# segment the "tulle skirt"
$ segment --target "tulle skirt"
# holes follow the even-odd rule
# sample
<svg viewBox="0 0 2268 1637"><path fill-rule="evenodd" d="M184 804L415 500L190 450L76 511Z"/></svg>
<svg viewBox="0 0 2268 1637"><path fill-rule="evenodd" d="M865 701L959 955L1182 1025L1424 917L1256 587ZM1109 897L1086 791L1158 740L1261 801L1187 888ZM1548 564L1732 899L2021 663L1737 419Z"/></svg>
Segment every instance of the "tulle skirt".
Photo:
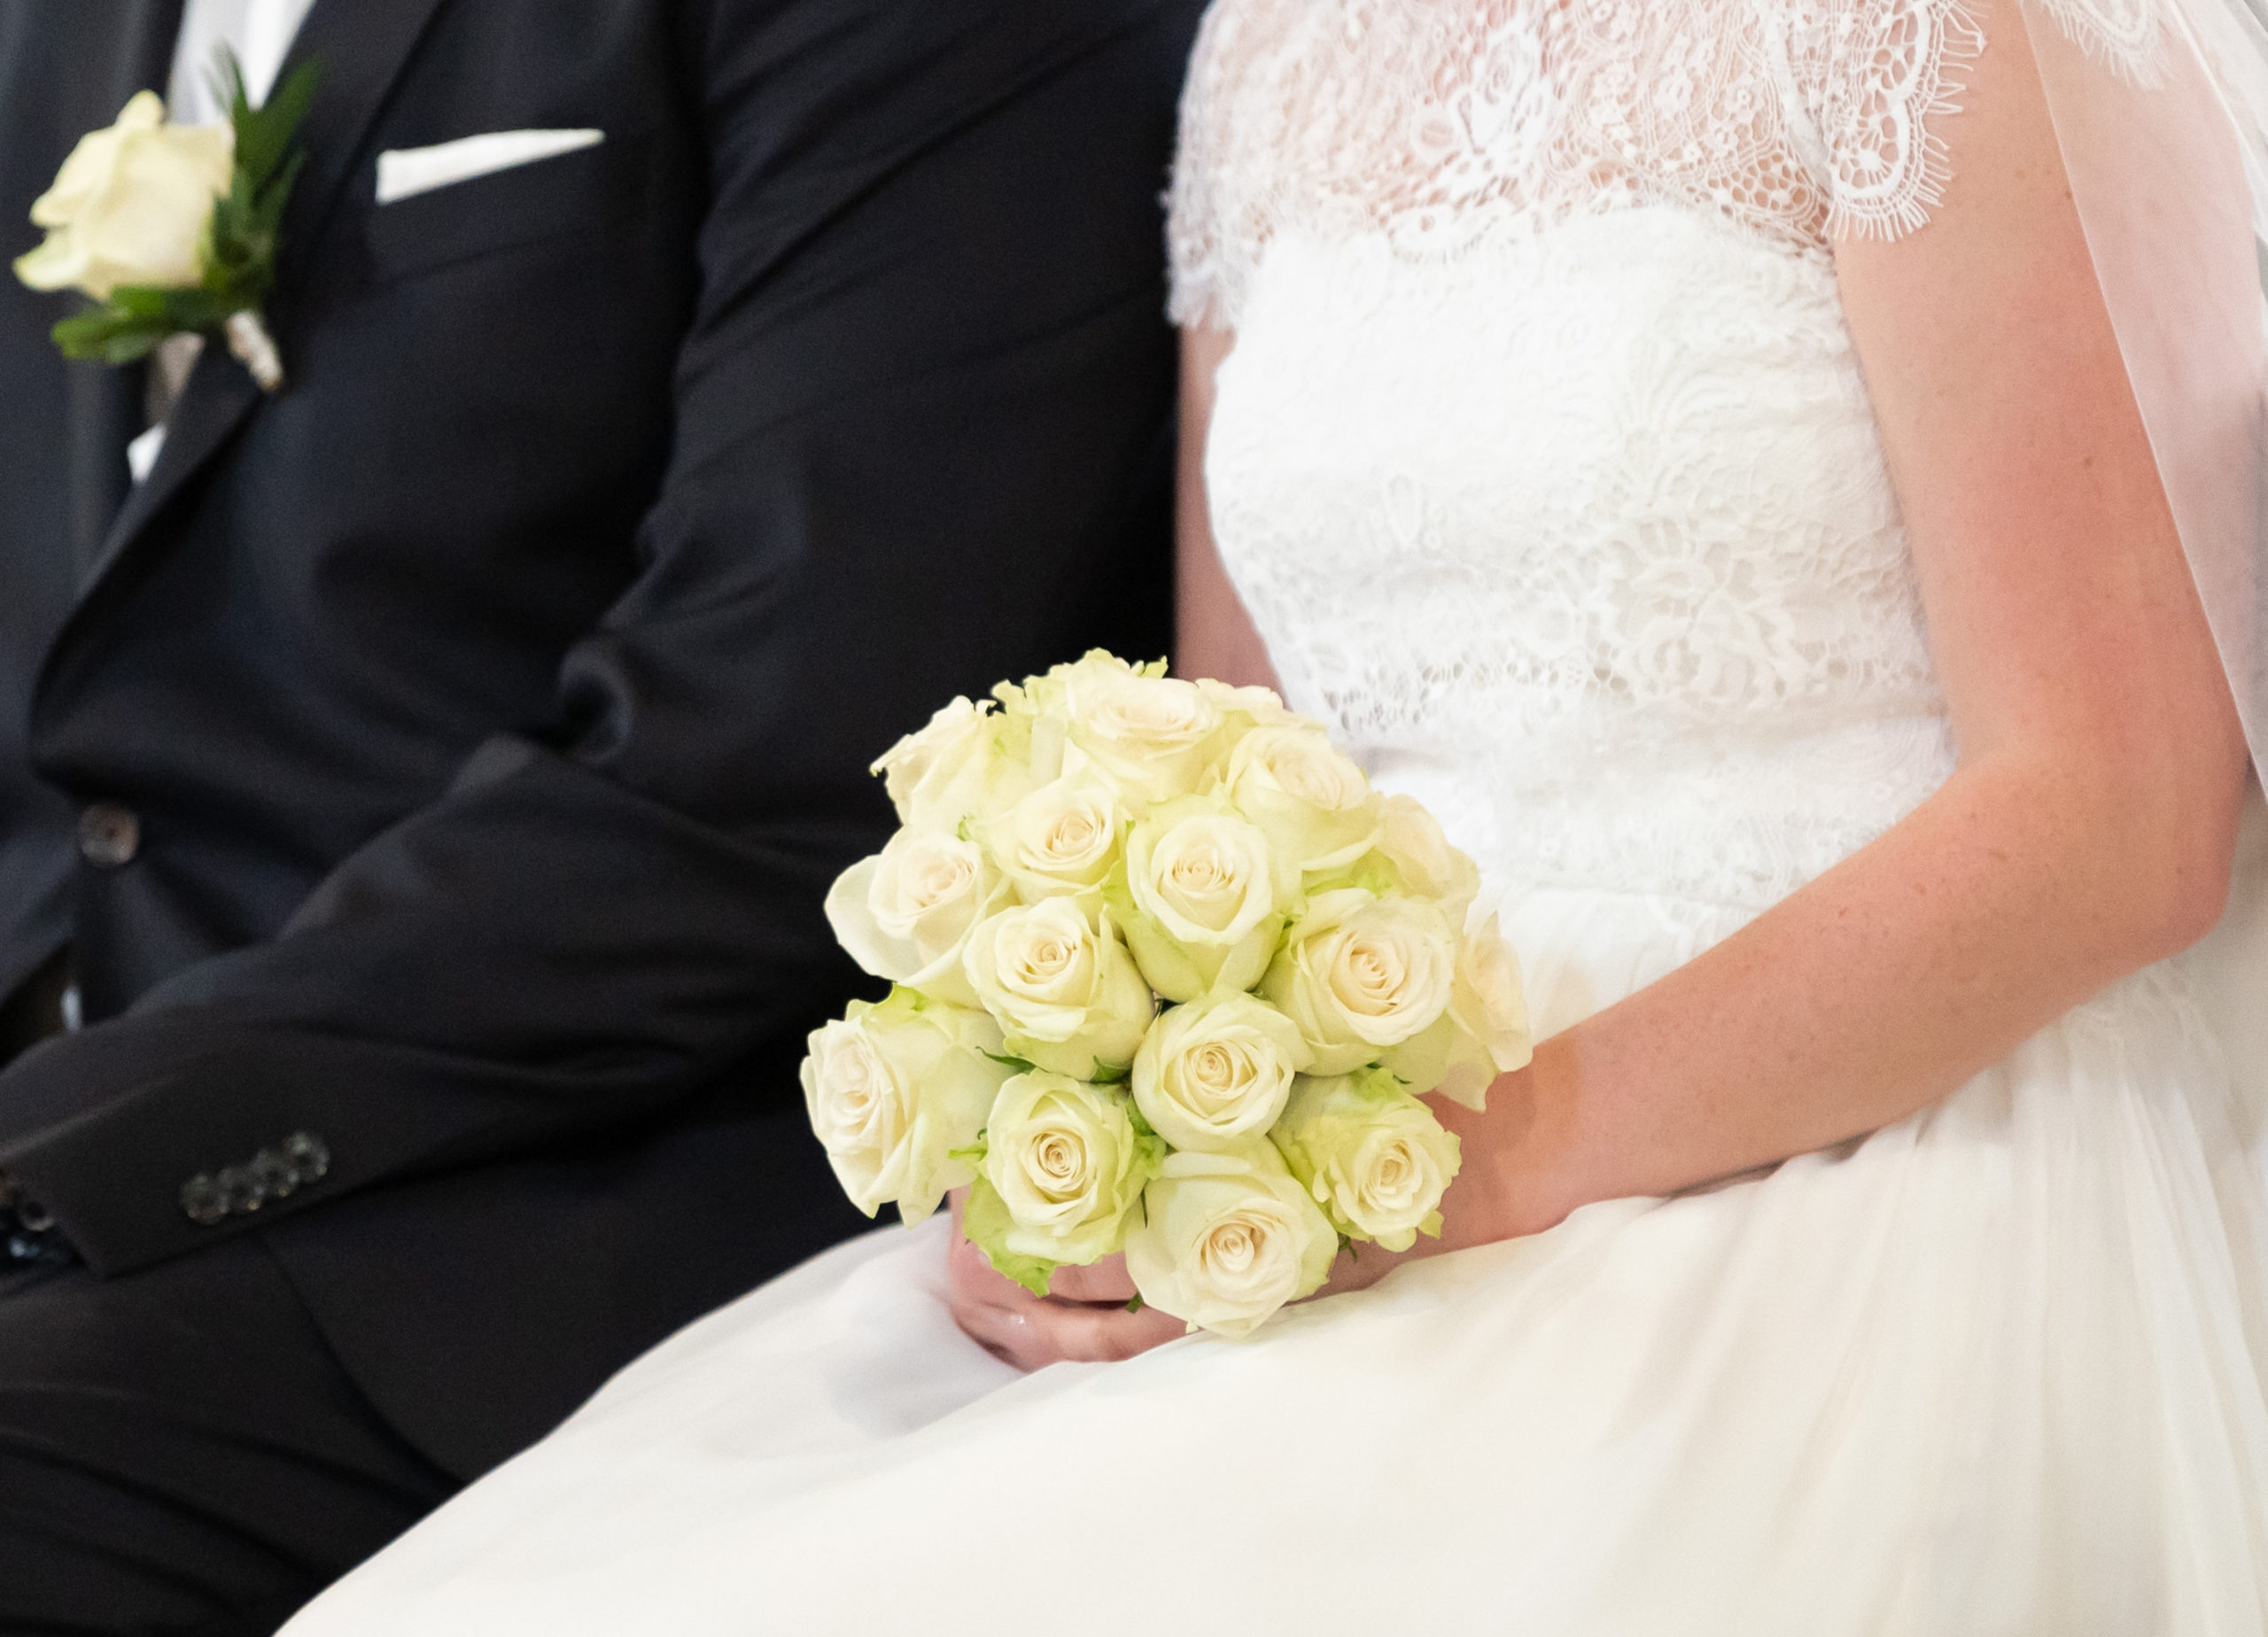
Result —
<svg viewBox="0 0 2268 1637"><path fill-rule="evenodd" d="M291 1637L576 1637L582 1633L930 1633L936 1637L1057 1637L1060 1633L2252 1633L2268 1630L2268 1241L2259 1128L2268 1111L2268 941L2241 926L2098 997L1939 1106L1862 1141L1708 1193L1593 1205L1549 1233L1410 1265L1370 1292L1306 1304L1247 1344L1191 1337L1131 1362L1016 1375L960 1337L944 1307L944 1224L884 1230L837 1249L694 1326L627 1369L555 1436L468 1492L300 1617ZM1544 893L1522 903L1509 925L1547 1033L1657 978L1740 924L1740 912L1623 895Z"/></svg>

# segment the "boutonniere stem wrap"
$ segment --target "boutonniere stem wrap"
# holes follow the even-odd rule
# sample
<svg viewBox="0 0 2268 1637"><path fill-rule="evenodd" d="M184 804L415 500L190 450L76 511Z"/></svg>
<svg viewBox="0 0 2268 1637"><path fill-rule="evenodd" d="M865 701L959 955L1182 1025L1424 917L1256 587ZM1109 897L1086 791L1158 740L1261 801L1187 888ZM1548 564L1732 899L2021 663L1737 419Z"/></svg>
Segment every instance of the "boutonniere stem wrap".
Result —
<svg viewBox="0 0 2268 1637"><path fill-rule="evenodd" d="M227 126L190 127L167 123L163 101L150 90L136 94L113 126L83 136L30 214L47 232L45 242L14 262L19 279L37 291L78 290L92 305L54 327L53 338L66 356L120 365L137 361L173 334L191 333L220 338L267 392L284 385L284 364L263 314L274 283L281 219L305 157L297 135L315 92L317 66L303 63L257 109L251 105L236 58L223 50L219 66L231 115Z"/></svg>

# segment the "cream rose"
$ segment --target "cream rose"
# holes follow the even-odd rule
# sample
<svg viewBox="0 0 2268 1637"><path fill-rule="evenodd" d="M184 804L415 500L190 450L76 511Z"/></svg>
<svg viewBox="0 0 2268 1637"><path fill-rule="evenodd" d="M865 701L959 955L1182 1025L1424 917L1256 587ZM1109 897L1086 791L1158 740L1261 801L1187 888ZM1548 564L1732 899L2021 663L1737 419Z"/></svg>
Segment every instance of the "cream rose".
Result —
<svg viewBox="0 0 2268 1637"><path fill-rule="evenodd" d="M1287 1302L1311 1293L1324 1284L1337 1252L1337 1234L1315 1201L1290 1173L1280 1154L1265 1140L1253 1140L1229 1152L1177 1152L1167 1156L1146 1191L1142 1218L1130 1225L1125 1245L1127 1270L1146 1303L1200 1328L1235 1338L1248 1336Z"/></svg>
<svg viewBox="0 0 2268 1637"><path fill-rule="evenodd" d="M1102 664L1091 657L1068 677L1064 705L1068 716L1070 741L1123 792L1130 807L1194 795L1216 758L1223 722L1217 707L1194 684L1164 676L1145 674L1115 662Z"/></svg>
<svg viewBox="0 0 2268 1637"><path fill-rule="evenodd" d="M1001 1240L1008 1253L1058 1263L1088 1264L1121 1248L1127 1222L1163 1153L1162 1144L1140 1134L1130 1116L1126 1095L1045 1071L1034 1071L1006 1081L994 1104L986 1133L985 1179L1005 1205L1010 1223Z"/></svg>
<svg viewBox="0 0 2268 1637"><path fill-rule="evenodd" d="M1459 942L1455 978L1449 1009L1433 1026L1385 1052L1381 1064L1418 1094L1439 1094L1476 1110L1485 1107L1487 1093L1498 1076L1526 1066L1532 1056L1532 1043L1517 957L1502 937L1493 915Z"/></svg>
<svg viewBox="0 0 2268 1637"><path fill-rule="evenodd" d="M1258 827L1215 798L1192 798L1164 804L1132 826L1127 836L1125 881L1113 884L1109 894L1144 974L1161 996L1189 1002L1208 992L1247 989L1264 973L1280 936L1281 922L1267 841Z"/></svg>
<svg viewBox="0 0 2268 1637"><path fill-rule="evenodd" d="M32 222L48 230L45 242L13 264L20 281L37 291L74 289L105 301L120 286L184 287L201 283L204 243L215 201L231 188L235 140L229 126L185 127L166 124L164 102L153 92L142 91L128 101L114 126L84 136L64 163L53 184L31 207Z"/></svg>
<svg viewBox="0 0 2268 1637"><path fill-rule="evenodd" d="M1221 1150L1268 1133L1291 1094L1294 1074L1313 1059L1295 1025L1274 1008L1248 994L1232 993L1210 997L1167 1011L1151 1028L1134 1060L1130 1081L1134 1100L1151 1126L1177 1149Z"/></svg>
<svg viewBox="0 0 2268 1637"><path fill-rule="evenodd" d="M1292 928L1262 984L1262 992L1297 1024L1315 1055L1317 1075L1344 1074L1378 1060L1384 1051L1432 1028L1448 1009L1455 978L1456 943L1439 910L1426 901L1347 888L1316 894L1304 918Z"/></svg>
<svg viewBox="0 0 2268 1637"><path fill-rule="evenodd" d="M1381 804L1361 769L1333 747L1321 728L1295 726L1257 727L1239 741L1228 763L1225 781L1231 802L1266 835L1278 875L1278 895L1288 896L1302 878L1343 869L1368 852L1378 837Z"/></svg>
<svg viewBox="0 0 2268 1637"><path fill-rule="evenodd" d="M1386 796L1381 809L1378 850L1391 863L1406 889L1414 895L1436 900L1451 927L1461 926L1480 887L1479 873L1472 859L1450 844L1437 820L1420 803L1405 795Z"/></svg>
<svg viewBox="0 0 2268 1637"><path fill-rule="evenodd" d="M1091 919L1070 899L1059 897L1002 912L979 926L968 942L963 962L979 1002L1002 1024L1009 1051L1039 1067L1084 1081L1129 1067L1156 1011L1154 997L1107 917Z"/></svg>
<svg viewBox="0 0 2268 1637"><path fill-rule="evenodd" d="M833 884L824 907L838 941L865 971L943 1000L973 1006L978 999L967 977L963 957L969 937L980 922L1011 902L1012 891L981 846L941 830L911 828L899 831L880 854L852 865Z"/></svg>
<svg viewBox="0 0 2268 1637"><path fill-rule="evenodd" d="M1208 679L1200 679L1194 685L1236 728L1295 726L1319 728L1321 725L1288 709L1273 689L1256 686L1236 687Z"/></svg>
<svg viewBox="0 0 2268 1637"><path fill-rule="evenodd" d="M975 1171L951 1152L973 1145L1010 1070L986 1055L1001 1050L1000 1030L982 1012L931 1001L901 989L879 1006L854 1002L846 1017L812 1033L801 1075L810 1121L846 1194L870 1216L893 1199L908 1223L926 1218L946 1191L973 1181Z"/></svg>
<svg viewBox="0 0 2268 1637"><path fill-rule="evenodd" d="M1460 1144L1424 1104L1381 1070L1355 1075L1300 1080L1271 1137L1294 1175L1309 1190L1340 1232L1400 1252L1410 1248L1418 1232L1440 1234L1439 1205L1460 1167Z"/></svg>
<svg viewBox="0 0 2268 1637"><path fill-rule="evenodd" d="M1014 805L1035 783L1027 764L1031 725L1027 719L996 710L991 701L977 703L961 696L936 712L925 728L903 739L873 764L870 771L883 777L888 793L904 826L956 830L966 818L986 818Z"/></svg>
<svg viewBox="0 0 2268 1637"><path fill-rule="evenodd" d="M1101 886L1119 859L1125 818L1114 787L1100 778L1084 774L1068 774L1029 795L986 826L986 839L995 858L1027 904L1056 896L1077 896L1085 908L1099 903Z"/></svg>

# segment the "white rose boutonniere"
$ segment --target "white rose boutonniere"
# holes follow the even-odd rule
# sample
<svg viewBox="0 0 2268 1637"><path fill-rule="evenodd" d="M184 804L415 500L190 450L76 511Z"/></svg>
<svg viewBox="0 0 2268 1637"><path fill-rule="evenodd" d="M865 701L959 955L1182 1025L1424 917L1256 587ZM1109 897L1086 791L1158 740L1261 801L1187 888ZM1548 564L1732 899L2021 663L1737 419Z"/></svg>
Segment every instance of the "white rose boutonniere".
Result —
<svg viewBox="0 0 2268 1637"><path fill-rule="evenodd" d="M974 1168L953 1153L976 1141L1001 1085L1013 1071L998 1062L1000 1031L983 1012L925 999L901 989L879 1005L854 1003L846 1017L812 1032L801 1075L809 1118L847 1195L870 1216L893 1200L909 1224L928 1217L945 1192L974 1180Z"/></svg>
<svg viewBox="0 0 2268 1637"><path fill-rule="evenodd" d="M47 230L46 241L14 263L19 280L33 289L48 291L74 289L104 302L121 285L187 285L201 277L199 247L216 201L229 191L234 171L235 135L229 127L176 127L164 123L164 103L154 92L142 91L128 102L113 126L82 136L50 186L32 206L31 221Z"/></svg>
<svg viewBox="0 0 2268 1637"><path fill-rule="evenodd" d="M19 281L39 291L78 290L95 305L54 327L55 342L66 356L119 364L136 361L170 335L187 332L221 337L266 392L284 384L280 357L261 314L273 285L281 220L302 160L295 138L315 91L316 65L302 64L258 110L250 106L234 59L223 52L221 67L229 96L231 123L210 129L167 124L163 102L151 91L136 94L113 126L82 138L30 214L46 240L13 264Z"/></svg>
<svg viewBox="0 0 2268 1637"><path fill-rule="evenodd" d="M1285 1303L1311 1293L1323 1285L1338 1249L1337 1232L1270 1143L1255 1140L1228 1152L1176 1152L1167 1157L1146 1192L1144 1218L1129 1228L1125 1248L1127 1268L1145 1302L1200 1328L1233 1338L1247 1337Z"/></svg>
<svg viewBox="0 0 2268 1637"><path fill-rule="evenodd" d="M1272 1138L1297 1179L1309 1189L1340 1232L1400 1252L1410 1249L1419 1231L1438 1236L1441 1224L1438 1206L1460 1167L1460 1141L1443 1129L1430 1109L1386 1071L1371 1070L1354 1075L1299 1081Z"/></svg>

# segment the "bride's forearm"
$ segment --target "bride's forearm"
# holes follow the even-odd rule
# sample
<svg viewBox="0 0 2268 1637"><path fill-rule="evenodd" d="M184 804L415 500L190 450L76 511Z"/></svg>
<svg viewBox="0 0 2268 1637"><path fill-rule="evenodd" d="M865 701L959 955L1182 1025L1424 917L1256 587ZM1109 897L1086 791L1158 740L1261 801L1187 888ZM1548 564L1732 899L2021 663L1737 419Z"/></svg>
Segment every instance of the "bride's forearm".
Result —
<svg viewBox="0 0 2268 1637"><path fill-rule="evenodd" d="M2210 927L2221 903L2242 775L2225 804L2133 800L2014 760L1969 766L1892 831L1687 966L1539 1047L1532 1068L1501 1081L1485 1114L1441 1111L1464 1142L1466 1175L1451 1199L1452 1244L1497 1238L1543 1227L1592 1199L1672 1192L1877 1129L1940 1098L2107 982L2187 945Z"/></svg>

